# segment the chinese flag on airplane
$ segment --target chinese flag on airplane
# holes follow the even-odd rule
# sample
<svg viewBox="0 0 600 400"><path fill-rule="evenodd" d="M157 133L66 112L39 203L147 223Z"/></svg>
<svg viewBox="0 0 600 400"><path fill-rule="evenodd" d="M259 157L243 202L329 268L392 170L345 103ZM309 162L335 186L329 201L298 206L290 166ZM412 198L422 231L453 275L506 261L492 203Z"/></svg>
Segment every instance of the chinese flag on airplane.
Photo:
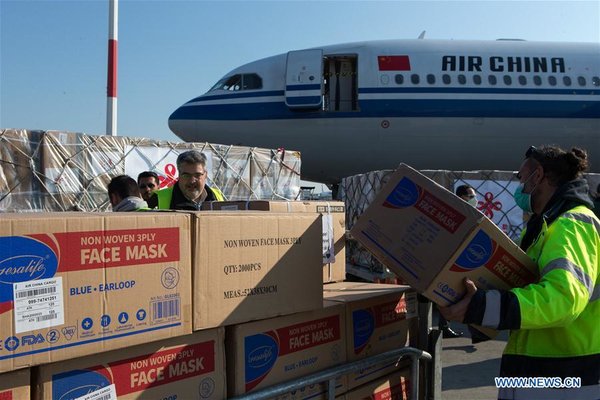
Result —
<svg viewBox="0 0 600 400"><path fill-rule="evenodd" d="M410 71L410 63L409 56L405 55L392 55L388 56L378 56L378 65L380 71Z"/></svg>

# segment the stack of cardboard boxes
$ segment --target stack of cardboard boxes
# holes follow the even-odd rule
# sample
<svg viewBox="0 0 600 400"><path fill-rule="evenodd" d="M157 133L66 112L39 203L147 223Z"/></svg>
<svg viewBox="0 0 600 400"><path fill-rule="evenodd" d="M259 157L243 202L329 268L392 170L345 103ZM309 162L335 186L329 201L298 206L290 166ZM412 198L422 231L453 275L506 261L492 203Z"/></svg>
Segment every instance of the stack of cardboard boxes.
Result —
<svg viewBox="0 0 600 400"><path fill-rule="evenodd" d="M0 399L180 399L184 398L217 399L238 395L405 344L413 319L411 291L406 287L341 284L329 283L344 280L344 214L343 203L251 202L236 211L224 211L233 204L221 204L221 211L124 213L89 213L4 214L0 232ZM340 397L357 386L390 372L385 368L342 377L336 383ZM283 398L325 398L326 386L301 389Z"/></svg>

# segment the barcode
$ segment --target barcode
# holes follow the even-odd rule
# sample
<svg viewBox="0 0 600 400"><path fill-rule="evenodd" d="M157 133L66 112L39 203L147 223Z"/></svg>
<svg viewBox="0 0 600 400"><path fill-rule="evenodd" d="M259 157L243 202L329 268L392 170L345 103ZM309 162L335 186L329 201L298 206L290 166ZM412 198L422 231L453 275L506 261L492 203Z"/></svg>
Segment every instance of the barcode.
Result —
<svg viewBox="0 0 600 400"><path fill-rule="evenodd" d="M54 319L58 318L58 314L56 314L52 313L54 314L45 315L37 317L36 318L36 322L39 322Z"/></svg>
<svg viewBox="0 0 600 400"><path fill-rule="evenodd" d="M33 297L52 293L56 293L57 289L55 286L48 286L50 287L45 287L43 288L20 291L16 293L16 298L19 299L27 297Z"/></svg>
<svg viewBox="0 0 600 400"><path fill-rule="evenodd" d="M91 398L91 400L114 400L114 399L111 393L109 393L97 398Z"/></svg>
<svg viewBox="0 0 600 400"><path fill-rule="evenodd" d="M174 316L180 316L180 301L177 297L177 299L172 299L164 301L156 302L153 303L152 306L153 319L157 319L166 318Z"/></svg>

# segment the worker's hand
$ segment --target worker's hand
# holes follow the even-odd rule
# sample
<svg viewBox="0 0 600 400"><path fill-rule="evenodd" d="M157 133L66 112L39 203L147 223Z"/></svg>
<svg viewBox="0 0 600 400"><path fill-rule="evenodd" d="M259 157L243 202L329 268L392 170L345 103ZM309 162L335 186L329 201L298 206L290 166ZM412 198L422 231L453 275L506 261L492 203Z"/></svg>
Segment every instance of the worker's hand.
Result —
<svg viewBox="0 0 600 400"><path fill-rule="evenodd" d="M466 313L472 297L473 297L477 290L477 288L474 283L474 282L465 277L464 282L467 292L461 300L455 304L447 307L438 307L441 314L446 320L450 320L454 321L463 322Z"/></svg>

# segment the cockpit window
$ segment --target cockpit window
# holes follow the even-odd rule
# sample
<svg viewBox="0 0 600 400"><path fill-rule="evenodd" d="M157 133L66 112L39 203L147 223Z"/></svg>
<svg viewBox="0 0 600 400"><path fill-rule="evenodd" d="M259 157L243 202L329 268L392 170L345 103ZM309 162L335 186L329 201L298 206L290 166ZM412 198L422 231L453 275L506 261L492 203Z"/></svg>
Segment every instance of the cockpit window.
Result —
<svg viewBox="0 0 600 400"><path fill-rule="evenodd" d="M237 74L232 76L226 77L217 82L209 91L224 90L230 91L251 90L262 89L262 78L258 75L253 73L251 74Z"/></svg>
<svg viewBox="0 0 600 400"><path fill-rule="evenodd" d="M259 75L255 74L245 74L243 75L242 76L242 90L252 90L261 89L262 87L262 79Z"/></svg>

